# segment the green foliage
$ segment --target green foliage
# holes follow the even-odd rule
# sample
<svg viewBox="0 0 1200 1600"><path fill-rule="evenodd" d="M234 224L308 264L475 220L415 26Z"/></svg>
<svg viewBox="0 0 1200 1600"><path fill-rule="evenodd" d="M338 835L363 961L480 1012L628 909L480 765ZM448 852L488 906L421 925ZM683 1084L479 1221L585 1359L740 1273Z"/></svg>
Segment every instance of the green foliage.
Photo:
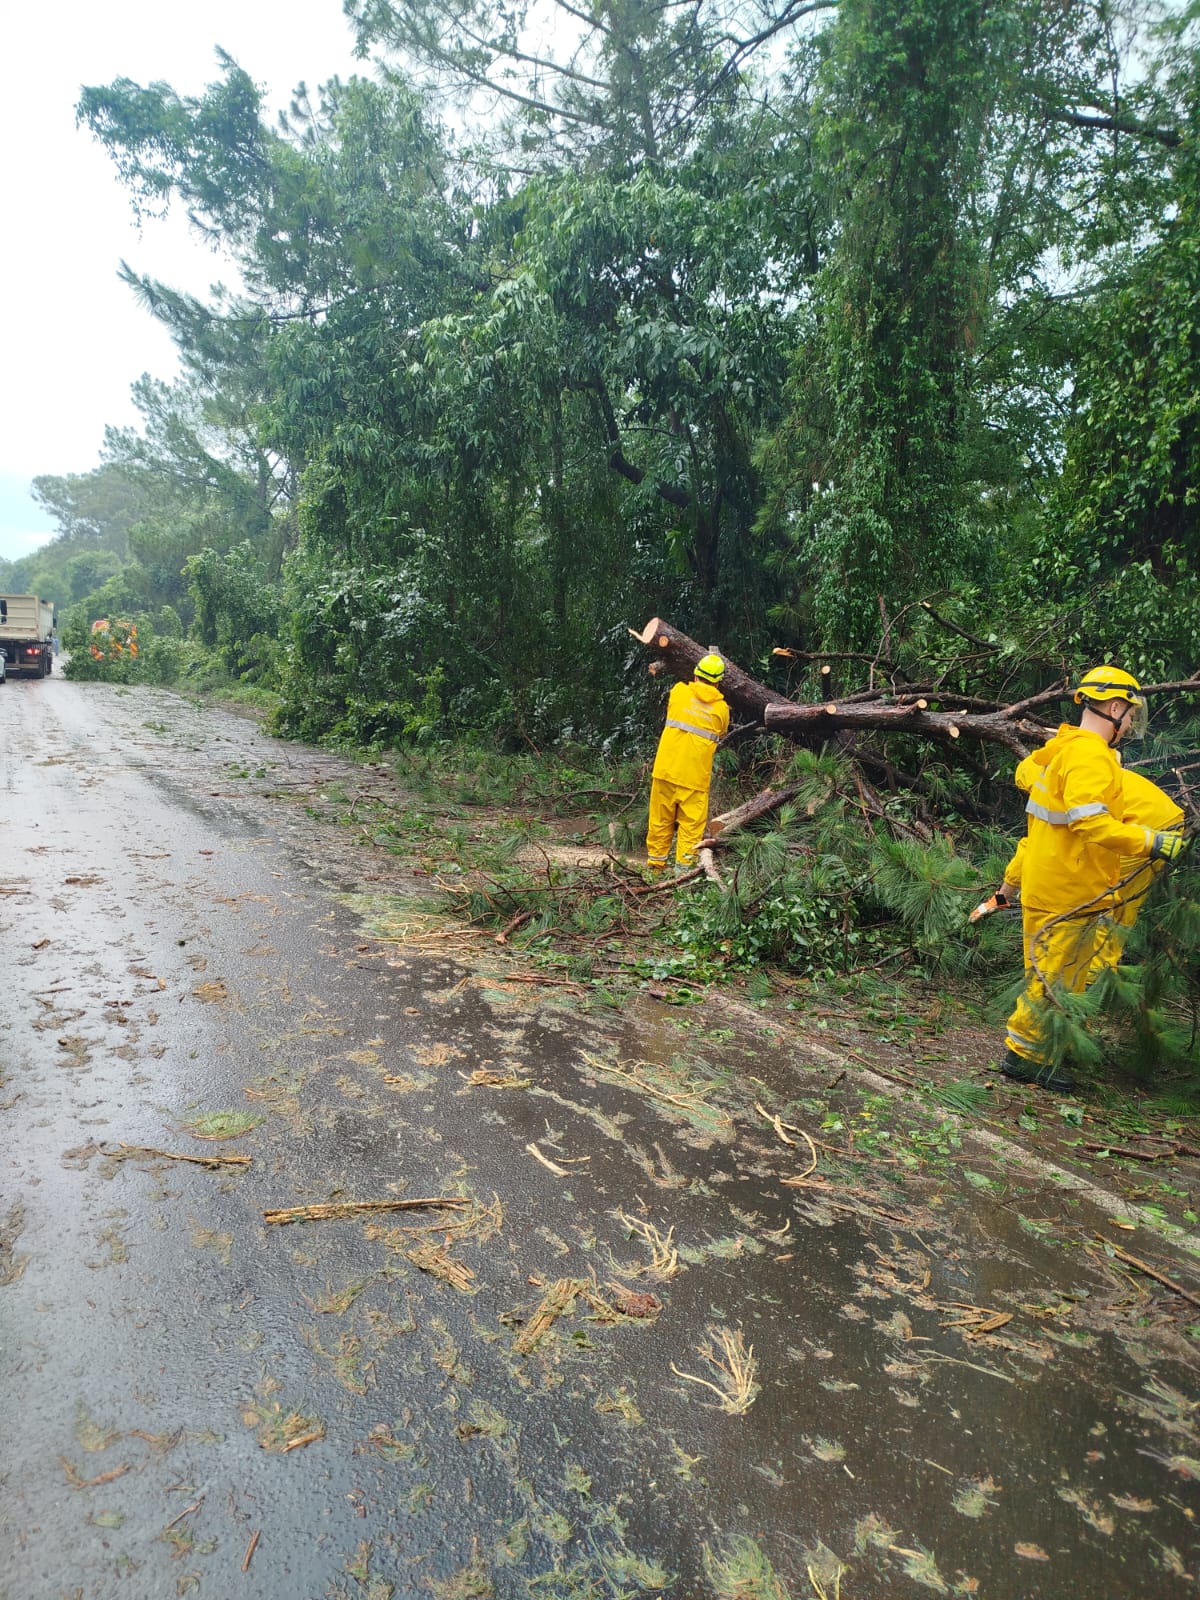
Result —
<svg viewBox="0 0 1200 1600"><path fill-rule="evenodd" d="M730 1539L724 1550L715 1551L705 1543L703 1547L705 1571L719 1600L790 1600L790 1592L784 1582L776 1573L765 1551L750 1537L738 1535ZM837 1590L842 1569L840 1563L835 1563L834 1576L831 1581L831 1589Z"/></svg>
<svg viewBox="0 0 1200 1600"><path fill-rule="evenodd" d="M124 626L115 630L124 643L120 653L105 647L99 657L93 655L90 647L93 641L87 610L76 608L67 614L61 630L61 643L70 656L63 670L68 678L79 681L100 681L113 683L170 685L177 682L186 669L188 656L180 638L157 632L152 618L137 614L121 616L120 621L136 627L137 654L129 650Z"/></svg>
<svg viewBox="0 0 1200 1600"><path fill-rule="evenodd" d="M938 0L842 0L819 90L817 135L840 226L836 248L817 279L813 323L796 359L792 380L792 411L805 420L822 395L839 399L797 430L787 424L782 459L801 482L786 504L798 561L814 574L812 615L823 638L862 647L888 631L880 606L894 607L981 567L982 553L962 518L963 439L969 408L968 361L980 265L966 226L986 99L986 6L967 0L951 5Z"/></svg>
<svg viewBox="0 0 1200 1600"><path fill-rule="evenodd" d="M848 897L830 886L811 886L791 877L744 911L717 891L705 891L704 897L694 897L681 909L674 937L684 951L691 951L700 957L714 957L731 970L744 971L769 963L811 976L827 977L853 970L858 957L879 948L852 923L853 907Z"/></svg>
<svg viewBox="0 0 1200 1600"><path fill-rule="evenodd" d="M966 931L965 914L980 884L980 869L943 838L928 843L868 827L837 786L849 776L845 763L835 758L802 755L792 767L804 776L805 805L780 809L770 829L733 839L722 867L728 879L725 891L709 889L680 910L678 937L682 945L741 970L773 963L819 977L853 972L905 954L911 971L960 973L987 960L977 939Z"/></svg>
<svg viewBox="0 0 1200 1600"><path fill-rule="evenodd" d="M140 212L178 204L237 261L243 288L200 300L123 269L128 286L177 342L182 379L135 385L140 428L111 431L97 472L37 483L63 534L9 575L80 615L137 618L145 649L118 670L278 687L283 732L439 758L449 740L475 744L479 775L454 777L463 804L528 786L504 760L562 750L644 753L659 709L625 628L658 613L804 700L890 681L947 710L1017 699L1110 654L1148 678L1184 678L1200 664L1197 384L1200 363L1196 9L972 0L843 0L836 6L654 8L619 0L577 20L569 58L540 35L537 10L495 13L480 0L352 0L348 13L378 75L299 93L277 125L265 119L262 92L230 58L198 97L124 79L83 91L78 114L111 155ZM1019 819L1006 756L891 735L794 761L792 806L729 852L728 886L685 901L668 962L840 973L896 962L943 974L1015 959L1012 922L963 933L963 911L1003 863L1005 826ZM1065 1037L1093 1027L1109 1000L1137 1017L1135 1047L1160 1056L1180 1003L1182 934L1167 935L1176 965L1136 998L1125 975L1056 1011ZM1154 757L1185 765L1195 736L1170 702L1157 716ZM781 760L744 748L723 758L722 780L777 782ZM610 898L563 895L564 915L598 938L618 914ZM441 91L455 90L466 127L452 139L432 110ZM508 110L484 125L475 114L494 94ZM627 803L610 836L638 826Z"/></svg>
<svg viewBox="0 0 1200 1600"><path fill-rule="evenodd" d="M273 676L278 653L277 642L283 616L282 595L269 582L261 561L249 542L244 542L223 556L208 547L186 560L183 570L195 608L195 632L200 643L213 650L227 670L252 682Z"/></svg>
<svg viewBox="0 0 1200 1600"><path fill-rule="evenodd" d="M929 843L907 839L884 840L878 843L872 884L881 904L898 917L912 935L915 950L924 957L934 959L951 968L964 966L969 947L964 938L964 912L969 904L968 896L979 880L975 867L957 854L946 839L936 839Z"/></svg>
<svg viewBox="0 0 1200 1600"><path fill-rule="evenodd" d="M1200 516L1196 485L1200 459L1200 435L1195 406L1196 371L1200 362L1200 322L1196 310L1200 288L1200 198L1191 169L1185 167L1186 195L1162 233L1082 317L1074 410L1066 435L1066 460L1023 586L1036 605L1069 611L1068 624L1055 632L1086 656L1120 651L1132 668L1154 682L1188 674L1200 656Z"/></svg>
<svg viewBox="0 0 1200 1600"><path fill-rule="evenodd" d="M61 541L75 552L104 551L119 559L126 555L129 528L144 514L148 489L115 464L107 464L88 473L57 477L43 474L33 480L33 496L59 523Z"/></svg>
<svg viewBox="0 0 1200 1600"><path fill-rule="evenodd" d="M749 660L784 632L819 644L894 645L903 607L936 589L973 587L988 611L1009 611L1026 638L1049 623L1074 654L1157 626L1145 662L1194 658L1196 602L1191 522L1195 168L1188 132L1196 80L1191 13L1154 33L1138 8L843 0L830 27L809 33L793 7L765 8L752 33L708 0L684 13L619 4L581 23L571 62L530 41L524 12L497 31L474 0L438 7L365 0L351 8L363 50L399 51L420 86L497 93L512 112L455 159L421 89L397 74L301 91L277 127L264 120L261 92L230 58L199 97L124 80L85 90L78 108L144 210L178 203L237 258L247 290L204 303L125 271L130 287L174 335L186 368L183 385L139 384L144 432L114 432L104 482L44 481L75 535L107 516L135 559L142 604L187 607L183 561L208 548L224 556L248 539L271 583L299 534L316 581L352 568L403 593L408 618L396 691L414 708L433 669L460 723L511 718L517 736L539 741L572 730L591 643L656 610ZM308 733L388 722L349 650L302 719ZM254 635L221 646L259 676L274 669ZM1065 394L1073 395L1062 493L1050 494L1062 459ZM66 573L70 597L83 597L88 571ZM282 667L298 702L303 664ZM610 708L588 724L620 727Z"/></svg>
<svg viewBox="0 0 1200 1600"><path fill-rule="evenodd" d="M607 0L602 11L573 10L569 55L547 50L547 16L535 6L505 13L501 27L486 0L456 0L444 5L415 0L347 0L361 51L383 50L417 73L432 92L447 93L472 113L476 136L498 170L606 169L627 174L644 167L668 168L689 154L711 120L739 101L751 60L782 34L793 43L792 7L765 5L749 15L708 3L664 11L633 0Z"/></svg>
<svg viewBox="0 0 1200 1600"><path fill-rule="evenodd" d="M291 637L282 673L283 731L310 738L326 735L379 745L459 735L472 730L538 749L543 743L588 739L603 745L640 714L640 694L632 705L625 699L627 646L615 629L599 639L595 588L571 597L561 632L537 562L540 551L513 544L507 554L526 577L508 582L497 566L509 557L483 548L469 569L485 575L490 568L502 592L458 581L459 570L436 537L411 527L404 558L377 561L370 573L357 565L330 565L323 547L310 544L286 568Z"/></svg>
<svg viewBox="0 0 1200 1600"><path fill-rule="evenodd" d="M981 1111L991 1103L991 1092L989 1086L969 1079L956 1079L929 1089L929 1097L944 1106L963 1115L971 1115ZM967 1173L968 1178L979 1178L976 1174Z"/></svg>

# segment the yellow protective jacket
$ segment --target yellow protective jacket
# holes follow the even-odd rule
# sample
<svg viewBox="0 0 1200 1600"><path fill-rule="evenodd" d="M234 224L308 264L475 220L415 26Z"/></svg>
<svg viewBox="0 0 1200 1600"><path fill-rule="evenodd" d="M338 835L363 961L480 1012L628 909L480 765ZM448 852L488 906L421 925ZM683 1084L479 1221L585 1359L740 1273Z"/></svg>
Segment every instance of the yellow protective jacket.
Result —
<svg viewBox="0 0 1200 1600"><path fill-rule="evenodd" d="M1153 782L1137 772L1121 767L1122 798L1121 820L1128 824L1139 824L1156 832L1178 829L1184 822L1184 813L1175 801ZM1044 766L1043 751L1039 750L1023 760L1017 767L1014 777L1017 787L1028 794ZM1028 839L1022 838L1004 873L1004 882L1013 887L1021 887ZM1128 875L1127 858L1122 856L1121 879Z"/></svg>
<svg viewBox="0 0 1200 1600"><path fill-rule="evenodd" d="M1179 828L1185 820L1183 811L1175 801L1153 782L1137 772L1123 769L1123 820L1128 823L1136 823L1155 831L1167 831Z"/></svg>
<svg viewBox="0 0 1200 1600"><path fill-rule="evenodd" d="M730 718L729 707L718 688L698 680L674 684L669 697L666 724L660 739L652 774L653 778L690 789L708 791L713 761L718 744L728 730Z"/></svg>
<svg viewBox="0 0 1200 1600"><path fill-rule="evenodd" d="M1125 818L1125 777L1116 755L1099 734L1064 723L1046 745L1019 764L1015 777L1019 787L1028 789L1026 840L1006 872L1007 882L1020 882L1025 912L1038 911L1056 915L1078 909L1103 910L1121 874L1121 858L1143 858L1150 854L1155 828Z"/></svg>

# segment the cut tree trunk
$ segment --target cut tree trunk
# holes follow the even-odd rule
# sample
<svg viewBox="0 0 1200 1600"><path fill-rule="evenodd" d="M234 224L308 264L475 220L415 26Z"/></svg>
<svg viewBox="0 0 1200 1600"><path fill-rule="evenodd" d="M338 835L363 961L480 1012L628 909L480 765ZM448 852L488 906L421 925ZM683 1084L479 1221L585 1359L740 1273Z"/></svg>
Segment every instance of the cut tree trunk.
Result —
<svg viewBox="0 0 1200 1600"><path fill-rule="evenodd" d="M769 705L765 710L763 719L766 730L787 733L794 737L821 730L863 730L905 732L951 744L963 737L1001 744L1021 760L1044 742L1052 730L1042 724L1008 716L1004 710L992 713L952 713L930 710L924 698L908 703L873 703L809 705Z"/></svg>
<svg viewBox="0 0 1200 1600"><path fill-rule="evenodd" d="M630 628L629 633L652 651L651 673L667 672L679 679L690 679L698 662L710 650L683 634L661 619L655 617L639 632ZM761 724L767 707L771 705L791 706L795 704L785 696L758 683L724 657L727 667L720 687L724 697L741 715Z"/></svg>
<svg viewBox="0 0 1200 1600"><path fill-rule="evenodd" d="M1002 745L1019 760L1044 743L1054 729L1028 714L1029 702L987 711L941 711L930 708L930 698L880 690L874 699L855 694L852 703L801 704L759 683L727 660L721 691L740 716L810 746L819 746L838 734L871 731L904 733L953 745L962 738ZM652 652L651 672L666 671L679 678L690 678L699 659L709 651L658 617L653 619L640 631L628 631Z"/></svg>
<svg viewBox="0 0 1200 1600"><path fill-rule="evenodd" d="M790 785L777 790L768 788L735 808L710 819L707 825L704 843L711 844L730 833L787 804L798 793L799 785Z"/></svg>

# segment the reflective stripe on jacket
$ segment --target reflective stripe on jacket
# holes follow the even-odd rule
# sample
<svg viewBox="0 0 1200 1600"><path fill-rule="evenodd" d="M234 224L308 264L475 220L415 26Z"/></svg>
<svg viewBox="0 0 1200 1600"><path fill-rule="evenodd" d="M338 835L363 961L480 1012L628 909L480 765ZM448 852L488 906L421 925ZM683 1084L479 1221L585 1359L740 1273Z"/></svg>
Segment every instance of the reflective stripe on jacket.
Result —
<svg viewBox="0 0 1200 1600"><path fill-rule="evenodd" d="M713 760L717 746L728 730L730 715L729 708L719 689L698 680L674 684L669 698L666 723L658 745L652 776L684 788L707 790L710 783Z"/></svg>
<svg viewBox="0 0 1200 1600"><path fill-rule="evenodd" d="M1140 773L1121 767L1121 820L1128 824L1137 824L1157 832L1179 829L1184 821L1184 813L1177 803L1157 785ZM1046 764L1042 749L1023 760L1017 767L1014 776L1017 787L1028 794ZM1028 839L1022 838L1004 873L1004 881L1014 887L1021 887ZM1119 878L1127 877L1132 867L1131 857L1122 856ZM1144 893L1150 881L1148 877L1139 892Z"/></svg>

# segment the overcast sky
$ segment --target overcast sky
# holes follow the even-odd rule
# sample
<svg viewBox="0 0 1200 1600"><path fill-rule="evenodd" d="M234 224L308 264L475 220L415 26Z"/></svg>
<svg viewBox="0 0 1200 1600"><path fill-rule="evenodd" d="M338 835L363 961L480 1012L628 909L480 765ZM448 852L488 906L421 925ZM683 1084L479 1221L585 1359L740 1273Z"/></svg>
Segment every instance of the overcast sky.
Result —
<svg viewBox="0 0 1200 1600"><path fill-rule="evenodd" d="M170 340L116 278L120 259L177 287L202 292L231 272L177 215L136 229L128 198L106 153L73 119L80 87L124 76L144 84L162 79L182 94L195 94L220 75L213 49L222 46L266 89L272 108L285 106L293 86L369 70L352 58L350 32L338 0L210 0L193 6L153 0L63 0L57 5L26 5L10 0L0 9L0 147L4 152L0 294L4 323L0 394L0 557L17 558L50 537L54 527L29 498L29 481L39 473L86 472L98 463L105 425L136 422L129 385L143 372L170 379L177 369Z"/></svg>

